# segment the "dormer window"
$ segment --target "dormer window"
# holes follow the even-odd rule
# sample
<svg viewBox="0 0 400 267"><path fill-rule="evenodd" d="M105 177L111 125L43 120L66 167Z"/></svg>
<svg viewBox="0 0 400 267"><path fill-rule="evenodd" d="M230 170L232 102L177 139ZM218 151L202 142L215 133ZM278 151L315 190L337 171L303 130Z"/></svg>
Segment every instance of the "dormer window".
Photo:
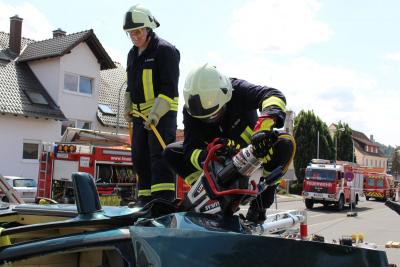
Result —
<svg viewBox="0 0 400 267"><path fill-rule="evenodd" d="M64 78L64 89L68 91L75 92L88 95L92 95L93 81L91 78L75 74L69 73L65 73Z"/></svg>

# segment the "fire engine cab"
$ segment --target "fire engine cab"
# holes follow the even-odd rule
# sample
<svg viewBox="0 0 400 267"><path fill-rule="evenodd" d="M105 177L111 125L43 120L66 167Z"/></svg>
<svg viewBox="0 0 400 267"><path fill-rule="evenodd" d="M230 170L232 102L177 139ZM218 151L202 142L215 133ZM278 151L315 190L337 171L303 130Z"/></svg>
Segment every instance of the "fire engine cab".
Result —
<svg viewBox="0 0 400 267"><path fill-rule="evenodd" d="M101 200L105 205L115 205L126 204L130 201L134 200L135 195L136 175L133 170L132 166L131 151L129 144L129 136L102 133L86 130L72 128L68 128L63 137L61 142L42 144L38 178L38 187L37 198L49 198L61 203L74 203L73 189L71 177L71 172L86 172L90 174L94 177Z"/></svg>
<svg viewBox="0 0 400 267"><path fill-rule="evenodd" d="M364 170L364 193L367 201L371 198L376 198L374 199L386 201L388 199L395 201L396 197L396 189L393 176L388 174L384 172L384 169L376 168L367 168L367 166Z"/></svg>
<svg viewBox="0 0 400 267"><path fill-rule="evenodd" d="M332 204L336 206L337 210L342 210L346 204L356 206L363 193L363 171L355 164L348 162L342 162L342 161L334 163L328 160L318 159L313 159L306 169L306 173L303 185L303 195L305 202L305 206L309 209L313 208L314 203L321 203L326 207Z"/></svg>

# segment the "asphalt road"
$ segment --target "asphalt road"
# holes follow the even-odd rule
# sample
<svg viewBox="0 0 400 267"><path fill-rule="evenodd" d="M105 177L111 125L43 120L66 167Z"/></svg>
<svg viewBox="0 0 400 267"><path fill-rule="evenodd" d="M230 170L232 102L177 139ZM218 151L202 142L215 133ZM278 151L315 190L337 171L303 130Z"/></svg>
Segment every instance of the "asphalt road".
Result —
<svg viewBox="0 0 400 267"><path fill-rule="evenodd" d="M348 217L347 214L351 210L347 208L340 212L336 211L334 207L325 208L319 204L315 204L312 210L306 209L304 203L301 198L278 198L277 206L274 203L267 213L274 213L278 210L307 210L307 222L309 235L316 234L324 237L326 242L331 243L339 240L343 236L349 236L362 233L364 236L364 242L377 249L386 251L389 262L395 264L400 267L400 248L385 248L385 244L389 241L393 241L400 242L400 216L396 213L384 205L384 202L374 201L366 201L363 197L360 201L357 207L353 211L357 212L357 217ZM246 213L246 207L242 207L243 213Z"/></svg>

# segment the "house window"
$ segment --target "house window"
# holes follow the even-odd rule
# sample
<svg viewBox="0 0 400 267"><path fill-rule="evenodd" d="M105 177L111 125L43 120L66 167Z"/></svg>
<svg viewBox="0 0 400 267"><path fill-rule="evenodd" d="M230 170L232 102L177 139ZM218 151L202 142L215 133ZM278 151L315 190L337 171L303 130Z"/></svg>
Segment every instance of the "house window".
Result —
<svg viewBox="0 0 400 267"><path fill-rule="evenodd" d="M31 160L35 160L38 159L39 149L39 142L37 141L28 140L24 140L23 145L23 159Z"/></svg>
<svg viewBox="0 0 400 267"><path fill-rule="evenodd" d="M84 129L91 129L92 125L93 124L89 121L77 120L71 120L67 121L63 121L62 124L61 130L61 134L62 136L68 127Z"/></svg>
<svg viewBox="0 0 400 267"><path fill-rule="evenodd" d="M74 121L64 121L62 122L61 131L61 135L63 135L67 128L70 127L75 128L75 126L76 122Z"/></svg>
<svg viewBox="0 0 400 267"><path fill-rule="evenodd" d="M106 115L110 115L115 116L116 114L112 109L112 107L108 105L104 104L100 104L99 103L98 108L101 112L102 114Z"/></svg>
<svg viewBox="0 0 400 267"><path fill-rule="evenodd" d="M69 73L65 73L64 78L64 89L68 91L81 93L84 94L88 95L92 95L92 89L93 79L86 77L74 74Z"/></svg>
<svg viewBox="0 0 400 267"><path fill-rule="evenodd" d="M85 121L77 120L76 123L76 128L85 129L91 129L91 122L87 121Z"/></svg>

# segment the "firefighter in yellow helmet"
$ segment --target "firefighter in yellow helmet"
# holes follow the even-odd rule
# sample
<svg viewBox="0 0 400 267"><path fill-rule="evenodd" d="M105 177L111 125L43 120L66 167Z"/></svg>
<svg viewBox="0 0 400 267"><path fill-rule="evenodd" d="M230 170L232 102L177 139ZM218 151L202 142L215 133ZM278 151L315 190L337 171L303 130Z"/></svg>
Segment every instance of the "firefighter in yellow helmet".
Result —
<svg viewBox="0 0 400 267"><path fill-rule="evenodd" d="M295 143L293 137L287 133L274 130L283 126L286 114L286 100L284 96L279 90L265 86L251 84L245 80L227 77L212 65L206 64L195 68L188 74L183 91L185 102L183 113L184 127L184 141L170 144L164 152L164 156L172 168L190 184L194 184L200 175L208 152L206 146L216 138L224 139L227 145L242 149L251 143L254 148L254 153L263 163L263 176L266 176L278 167L282 168L281 177L285 174L290 163L293 159L295 148ZM260 223L266 219L266 210L273 203L277 184L272 184L255 199L251 203L246 218L255 223ZM260 115L256 114L259 109Z"/></svg>
<svg viewBox="0 0 400 267"><path fill-rule="evenodd" d="M129 52L127 62L127 90L125 94L125 120L133 123L132 144L132 159L134 168L138 175L138 197L137 206L143 206L153 199L160 198L173 201L175 197L175 175L162 158L162 148L151 129L150 124L155 125L167 145L175 141L177 124L176 120L178 103L178 86L180 53L174 46L156 35L154 31L160 24L147 8L136 4L127 11L124 18L123 29L129 36L134 45ZM137 112L147 116L146 121L139 117Z"/></svg>

